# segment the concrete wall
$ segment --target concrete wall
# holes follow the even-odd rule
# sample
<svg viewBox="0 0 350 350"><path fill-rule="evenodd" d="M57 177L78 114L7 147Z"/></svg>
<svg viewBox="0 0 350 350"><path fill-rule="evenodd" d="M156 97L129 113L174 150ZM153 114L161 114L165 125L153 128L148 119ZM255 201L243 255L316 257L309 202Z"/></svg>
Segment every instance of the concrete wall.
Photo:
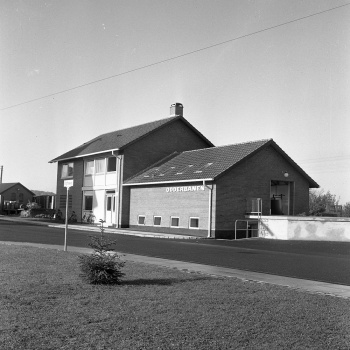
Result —
<svg viewBox="0 0 350 350"><path fill-rule="evenodd" d="M266 238L288 240L298 240L321 241L339 241L350 242L350 218L338 218L316 217L270 216L271 217L262 216L261 228L259 236Z"/></svg>
<svg viewBox="0 0 350 350"><path fill-rule="evenodd" d="M131 228L138 227L150 231L156 231L187 234L207 237L208 231L209 195L209 189L205 187L194 191L180 190L180 188L184 189L188 186L202 186L201 182L190 183L172 184L153 186L135 186L130 189L130 219L129 223ZM195 217L199 218L199 229L189 229L189 217ZM178 229L171 227L171 216L179 217L180 221ZM146 220L145 226L138 226L138 215L146 215ZM153 216L162 216L161 226L153 226ZM172 189L179 186L179 190L174 191L168 189Z"/></svg>

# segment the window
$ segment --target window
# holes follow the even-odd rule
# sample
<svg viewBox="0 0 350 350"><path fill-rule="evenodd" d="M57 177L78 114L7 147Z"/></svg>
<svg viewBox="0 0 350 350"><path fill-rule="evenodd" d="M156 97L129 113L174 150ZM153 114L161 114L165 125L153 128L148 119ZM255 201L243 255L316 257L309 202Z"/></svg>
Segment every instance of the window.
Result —
<svg viewBox="0 0 350 350"><path fill-rule="evenodd" d="M16 193L14 192L12 193L11 194L11 201L16 201Z"/></svg>
<svg viewBox="0 0 350 350"><path fill-rule="evenodd" d="M85 197L85 201L84 210L89 210L91 211L93 207L93 196L87 195Z"/></svg>
<svg viewBox="0 0 350 350"><path fill-rule="evenodd" d="M139 215L138 218L138 225L145 225L145 216L141 215Z"/></svg>
<svg viewBox="0 0 350 350"><path fill-rule="evenodd" d="M161 216L154 216L154 226L160 226L161 224Z"/></svg>
<svg viewBox="0 0 350 350"><path fill-rule="evenodd" d="M96 159L95 162L95 173L104 173L105 171L105 159Z"/></svg>
<svg viewBox="0 0 350 350"><path fill-rule="evenodd" d="M94 171L94 161L87 161L85 164L85 175L92 175Z"/></svg>
<svg viewBox="0 0 350 350"><path fill-rule="evenodd" d="M72 163L66 163L68 164L63 164L62 167L62 171L61 176L62 178L73 177L73 170L74 164Z"/></svg>
<svg viewBox="0 0 350 350"><path fill-rule="evenodd" d="M171 227L178 227L179 225L179 217L171 217Z"/></svg>
<svg viewBox="0 0 350 350"><path fill-rule="evenodd" d="M22 204L23 204L24 200L24 194L23 193L19 193L19 203Z"/></svg>
<svg viewBox="0 0 350 350"><path fill-rule="evenodd" d="M108 196L107 199L107 211L111 211L112 205L112 197Z"/></svg>
<svg viewBox="0 0 350 350"><path fill-rule="evenodd" d="M111 172L116 171L116 157L111 157L107 158L107 172Z"/></svg>
<svg viewBox="0 0 350 350"><path fill-rule="evenodd" d="M191 217L190 220L189 227L192 228L199 228L199 218L197 218Z"/></svg>

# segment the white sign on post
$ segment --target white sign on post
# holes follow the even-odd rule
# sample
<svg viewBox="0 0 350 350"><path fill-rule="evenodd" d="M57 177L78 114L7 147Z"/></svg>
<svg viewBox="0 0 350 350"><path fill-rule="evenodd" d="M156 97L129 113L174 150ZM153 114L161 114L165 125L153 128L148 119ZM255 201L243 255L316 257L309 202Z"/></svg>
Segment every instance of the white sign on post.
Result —
<svg viewBox="0 0 350 350"><path fill-rule="evenodd" d="M73 186L73 181L75 180L64 180L64 187L67 187L68 188Z"/></svg>
<svg viewBox="0 0 350 350"><path fill-rule="evenodd" d="M69 188L73 186L73 180L64 180L64 187L68 188L67 189L66 204L66 210L65 225L65 229L64 246L64 251L67 251L67 240L68 222L68 204L69 192Z"/></svg>

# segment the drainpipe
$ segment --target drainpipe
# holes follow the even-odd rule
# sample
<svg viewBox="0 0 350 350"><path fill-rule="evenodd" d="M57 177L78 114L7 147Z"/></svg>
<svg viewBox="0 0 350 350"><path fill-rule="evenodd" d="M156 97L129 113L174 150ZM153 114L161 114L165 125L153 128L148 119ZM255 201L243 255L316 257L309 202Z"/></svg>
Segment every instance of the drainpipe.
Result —
<svg viewBox="0 0 350 350"><path fill-rule="evenodd" d="M118 163L117 170L117 189L116 193L117 197L116 214L116 228L118 228L120 227L119 223L120 219L120 197L121 179L121 156L115 154L113 150L112 152L112 155L116 157L117 165Z"/></svg>
<svg viewBox="0 0 350 350"><path fill-rule="evenodd" d="M205 180L203 180L203 186L207 188L208 188L209 192L209 197L208 214L208 233L207 237L210 238L211 238L211 232L212 214L212 187L206 185Z"/></svg>

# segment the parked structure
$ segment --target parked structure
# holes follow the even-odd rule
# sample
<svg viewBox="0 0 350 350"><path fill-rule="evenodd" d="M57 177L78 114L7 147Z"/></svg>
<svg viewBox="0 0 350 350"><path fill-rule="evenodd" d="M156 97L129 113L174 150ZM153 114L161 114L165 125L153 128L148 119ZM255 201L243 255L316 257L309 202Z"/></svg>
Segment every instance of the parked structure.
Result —
<svg viewBox="0 0 350 350"><path fill-rule="evenodd" d="M33 198L35 194L20 183L18 182L16 183L0 183L0 212L7 214L17 213L24 208L28 201L32 202Z"/></svg>
<svg viewBox="0 0 350 350"><path fill-rule="evenodd" d="M78 217L90 221L103 219L110 225L117 227L129 227L147 230L179 233L210 237L233 237L236 220L242 220L258 211L260 215L294 215L308 211L309 188L318 187L317 183L312 179L271 139L217 147L210 142L183 117L183 106L177 103L171 106L171 117L153 122L102 135L52 160L58 163L57 178L57 201L56 208L63 210L66 204L66 191L63 180L72 179L74 184L69 191L69 212L74 211Z"/></svg>

